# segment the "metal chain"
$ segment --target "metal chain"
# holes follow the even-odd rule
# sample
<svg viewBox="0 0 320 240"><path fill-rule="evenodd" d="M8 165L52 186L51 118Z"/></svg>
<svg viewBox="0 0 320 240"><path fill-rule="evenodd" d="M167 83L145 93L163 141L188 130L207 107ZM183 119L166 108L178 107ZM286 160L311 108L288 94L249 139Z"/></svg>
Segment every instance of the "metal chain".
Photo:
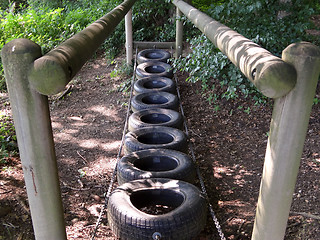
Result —
<svg viewBox="0 0 320 240"><path fill-rule="evenodd" d="M212 206L209 200L209 199L205 186L198 164L196 162L196 158L194 153L193 146L191 142L189 142L189 149L191 153L194 164L195 162L197 175L198 176L201 188L201 190L205 197L207 201L209 210L221 240L226 240L220 224L216 216ZM189 134L188 127L186 121L185 115L183 109L181 99L181 97L178 84L177 77L175 74L174 77L176 84L177 93L180 105L180 108L181 114L184 120L184 126L186 134L189 138Z"/></svg>
<svg viewBox="0 0 320 240"><path fill-rule="evenodd" d="M105 195L105 202L100 211L99 216L96 223L95 228L92 234L91 240L94 240L97 231L100 225L102 218L104 212L108 205L109 198L111 194L115 180L116 180L117 170L117 165L120 159L121 154L124 143L124 140L128 124L128 120L130 113L131 105L131 101L133 94L133 87L136 77L137 58L137 54L138 48L136 48L136 52L134 66L133 75L131 83L130 97L129 100L127 111L125 124L123 130L121 143L118 152L114 168L113 167L113 172L109 185L107 192L103 195Z"/></svg>

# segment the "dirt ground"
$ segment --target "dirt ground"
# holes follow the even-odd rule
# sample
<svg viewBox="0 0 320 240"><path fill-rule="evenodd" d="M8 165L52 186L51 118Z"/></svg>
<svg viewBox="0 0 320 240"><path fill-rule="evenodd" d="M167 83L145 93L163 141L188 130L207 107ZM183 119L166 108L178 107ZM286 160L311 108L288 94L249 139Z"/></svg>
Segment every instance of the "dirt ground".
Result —
<svg viewBox="0 0 320 240"><path fill-rule="evenodd" d="M104 195L110 182L122 136L128 102L129 94L118 90L123 87L124 79L120 78L113 69L124 60L120 58L112 64L99 55L97 58L88 62L71 83L71 90L60 99L52 97L50 102L51 116L58 163L68 239L89 239L104 201ZM186 83L184 75L179 74L179 87L189 130L189 139L193 144L196 158L205 182L209 197L227 239L250 239L252 230L262 171L272 108L270 103L265 106L258 106L246 98L229 101L221 100L217 103L221 109L215 113L215 106L208 103L202 94L200 84ZM320 104L314 106L311 117L300 168L285 239L290 240L320 240L320 193L319 189L320 159L319 145L320 139ZM31 220L19 157L10 157L6 165L0 166L0 239L34 239ZM197 239L201 240L220 239L209 215L206 227ZM95 239L116 240L109 228L104 214ZM10 110L4 100L1 107L2 111ZM0 97L6 99L5 94Z"/></svg>

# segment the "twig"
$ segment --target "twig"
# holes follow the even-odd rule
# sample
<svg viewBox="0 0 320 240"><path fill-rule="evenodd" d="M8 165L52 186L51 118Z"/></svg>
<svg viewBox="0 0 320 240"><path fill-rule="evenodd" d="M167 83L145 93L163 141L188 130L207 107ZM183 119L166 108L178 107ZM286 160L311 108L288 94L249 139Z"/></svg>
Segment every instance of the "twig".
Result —
<svg viewBox="0 0 320 240"><path fill-rule="evenodd" d="M301 223L300 221L293 223L287 226L288 232L289 233L293 233L298 231L299 230L298 226L302 224Z"/></svg>
<svg viewBox="0 0 320 240"><path fill-rule="evenodd" d="M245 221L243 221L238 228L237 232L239 232L240 234L241 229L245 223Z"/></svg>
<svg viewBox="0 0 320 240"><path fill-rule="evenodd" d="M90 228L95 226L95 224L90 224L92 225L88 225L81 228L82 229Z"/></svg>
<svg viewBox="0 0 320 240"><path fill-rule="evenodd" d="M313 214L302 212L298 212L290 211L290 214L299 215L309 218L320 220L320 216L315 215Z"/></svg>
<svg viewBox="0 0 320 240"><path fill-rule="evenodd" d="M203 138L201 136L194 131L192 130L188 130L192 133L191 134L196 136L200 138Z"/></svg>
<svg viewBox="0 0 320 240"><path fill-rule="evenodd" d="M2 223L3 226L12 228L16 228L19 226L16 226L11 223Z"/></svg>
<svg viewBox="0 0 320 240"><path fill-rule="evenodd" d="M27 206L23 199L19 196L18 195L16 199L22 207L26 213L29 213L30 211L29 207Z"/></svg>
<svg viewBox="0 0 320 240"><path fill-rule="evenodd" d="M2 98L1 96L0 100L0 104L2 104L8 102L9 102L9 97Z"/></svg>
<svg viewBox="0 0 320 240"><path fill-rule="evenodd" d="M7 190L9 191L1 192L0 193L1 194L6 194L12 192L12 190Z"/></svg>
<svg viewBox="0 0 320 240"><path fill-rule="evenodd" d="M292 228L301 224L301 222L297 222L293 223L287 226L288 230L290 228Z"/></svg>
<svg viewBox="0 0 320 240"><path fill-rule="evenodd" d="M68 93L69 93L70 89L71 91L72 85L68 85L70 86L66 86L68 87L61 93L56 96L56 100L60 100L61 99Z"/></svg>
<svg viewBox="0 0 320 240"><path fill-rule="evenodd" d="M84 186L81 180L79 178L78 181L79 185L80 183L81 189L83 189L83 185Z"/></svg>
<svg viewBox="0 0 320 240"><path fill-rule="evenodd" d="M222 226L233 219L234 218L236 217L232 216L230 217L222 223L221 222L221 226Z"/></svg>
<svg viewBox="0 0 320 240"><path fill-rule="evenodd" d="M79 152L78 150L77 153L82 159L85 163L86 164L88 164L88 162Z"/></svg>
<svg viewBox="0 0 320 240"><path fill-rule="evenodd" d="M83 191L90 190L90 188L84 188L78 189L80 188L75 188L66 184L65 182L61 180L62 183L64 187L68 188L72 190L79 191Z"/></svg>

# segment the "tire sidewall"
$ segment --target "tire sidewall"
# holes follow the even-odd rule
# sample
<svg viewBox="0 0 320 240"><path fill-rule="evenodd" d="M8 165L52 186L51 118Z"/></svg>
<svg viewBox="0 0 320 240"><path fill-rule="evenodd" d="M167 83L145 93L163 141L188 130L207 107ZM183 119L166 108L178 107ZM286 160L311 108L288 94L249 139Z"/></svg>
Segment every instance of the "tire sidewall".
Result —
<svg viewBox="0 0 320 240"><path fill-rule="evenodd" d="M154 127L147 127L139 129L136 130L132 132L128 132L125 136L125 153L127 154L129 153L147 149L157 149L162 148L171 149L179 151L186 153L187 149L187 139L185 133L181 130L169 127L156 126ZM171 142L162 144L150 144L142 143L138 141L138 138L144 134L151 133L155 133L153 132L158 132L165 133L171 136L174 139Z"/></svg>
<svg viewBox="0 0 320 240"><path fill-rule="evenodd" d="M142 93L132 97L131 102L131 108L133 112L137 112L137 111L145 109L158 108L164 108L171 109L177 111L178 111L179 105L177 96L173 94L165 92L149 92L145 93ZM167 102L163 103L156 104L147 104L143 102L143 98L148 97L155 97L155 95L158 95L167 99Z"/></svg>
<svg viewBox="0 0 320 240"><path fill-rule="evenodd" d="M191 159L188 155L178 151L166 149L149 149L135 152L125 156L118 161L117 172L118 180L119 184L123 184L123 183L138 179L151 178L167 178L186 181L187 182L194 183L195 177L196 176L195 167ZM142 161L141 159L152 156L165 156L170 158L177 162L177 166L173 169L165 171L146 171L138 168L133 165L137 161Z"/></svg>
<svg viewBox="0 0 320 240"><path fill-rule="evenodd" d="M133 94L136 95L141 94L139 93L154 92L161 91L168 92L174 94L175 94L176 88L174 81L172 79L165 77L160 77L155 76L151 77L148 77L142 78L138 80L134 83L134 90ZM152 81L159 81L164 83L165 85L164 87L158 88L146 88L145 85L146 83L151 82L152 85Z"/></svg>
<svg viewBox="0 0 320 240"><path fill-rule="evenodd" d="M126 227L125 231L131 233L134 237L136 232L142 234L146 237L149 236L151 237L154 232L159 232L164 239L191 239L193 236L186 236L184 231L192 229L194 236L198 235L205 225L206 219L206 202L198 188L193 185L183 181L161 178L153 178L151 179L136 180L124 184L118 187L110 196L108 207L108 220L112 228L118 227L113 224L117 218L117 214L128 219L130 219L139 226L133 226L136 224L127 224L124 227L121 221L114 224L120 224L120 228ZM168 189L176 192L184 196L184 200L180 206L166 214L160 215L153 215L145 213L136 208L131 202L130 197L135 192L147 189ZM148 224L148 222L153 223L152 225L147 228L140 223ZM171 224L175 225L173 230L170 228ZM143 234L140 230L139 227L143 228ZM186 226L186 222L190 220L187 224L190 226ZM169 229L162 229L166 227L167 225Z"/></svg>
<svg viewBox="0 0 320 240"><path fill-rule="evenodd" d="M130 115L128 122L128 130L132 132L138 129L146 127L158 126L162 126L173 127L181 130L183 125L183 121L182 116L179 112L169 109L159 108L156 108L152 109L145 109L135 112L134 113ZM163 114L169 117L170 119L169 121L161 123L147 123L142 121L141 119L148 114Z"/></svg>
<svg viewBox="0 0 320 240"><path fill-rule="evenodd" d="M153 62L158 61L162 62L167 63L168 61L171 57L170 53L162 49L147 49L140 51L137 55L137 60L138 64L142 64L141 63L153 61ZM148 58L147 55L152 53L156 53L160 55L162 57L153 59L154 58Z"/></svg>
<svg viewBox="0 0 320 240"><path fill-rule="evenodd" d="M148 62L145 62L138 65L136 69L136 73L137 79L141 79L142 78L156 76L161 77L165 77L172 78L173 76L173 71L171 65L169 64L157 61L158 62L152 61ZM147 72L146 68L147 69L149 67L155 67L153 66L158 66L164 68L165 71L164 72L154 73Z"/></svg>

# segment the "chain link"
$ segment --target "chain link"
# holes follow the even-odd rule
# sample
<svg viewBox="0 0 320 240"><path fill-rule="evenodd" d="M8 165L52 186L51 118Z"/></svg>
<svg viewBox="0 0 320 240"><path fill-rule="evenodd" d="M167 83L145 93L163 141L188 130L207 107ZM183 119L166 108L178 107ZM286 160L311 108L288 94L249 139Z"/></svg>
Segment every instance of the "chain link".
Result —
<svg viewBox="0 0 320 240"><path fill-rule="evenodd" d="M111 194L115 180L116 180L117 170L117 163L119 162L122 150L124 144L124 140L128 124L128 119L130 114L131 104L131 99L133 95L133 85L135 81L136 76L135 71L136 73L137 59L137 54L138 48L136 48L134 67L133 75L131 83L131 88L129 101L127 111L125 124L123 130L122 138L117 157L113 171L113 172L109 185L107 193L105 195L105 202L101 210L95 226L95 228L92 234L91 240L94 240L97 231L100 225L102 218L104 212L108 205L109 198Z"/></svg>
<svg viewBox="0 0 320 240"><path fill-rule="evenodd" d="M101 210L92 235L91 240L94 240L97 231L100 225L102 218L104 212L108 205L109 198L116 178L117 170L117 162L119 161L123 146L124 142L124 137L126 132L131 105L131 100L133 92L133 84L135 80L135 75L137 63L137 53L138 49L136 47L136 54L134 68L134 72L131 84L130 100L129 101L125 125L123 131L122 140L119 149L111 180L108 189L107 193L105 195L105 203ZM216 228L221 240L226 240L220 224L216 216L212 206L210 202L200 170L198 166L196 168L197 175L199 179L201 190L205 197L208 203L211 216L214 222ZM183 108L181 102L181 98L176 75L174 77L176 83L177 93L180 105L180 110L184 120L184 125L185 131L187 136L189 136L188 127L186 122L184 113ZM196 163L196 158L194 153L193 146L191 142L189 142L189 147L192 157L194 163ZM161 240L161 234L156 231L152 236L154 240Z"/></svg>
<svg viewBox="0 0 320 240"><path fill-rule="evenodd" d="M193 146L191 142L189 142L189 149L191 153L194 164L195 162L197 175L198 176L201 188L201 190L205 197L207 201L209 208L210 213L216 227L216 228L221 240L226 240L220 224L216 216L212 206L209 200L209 199L205 186L200 170L197 164L196 163L196 158L194 153ZM189 133L187 124L186 122L184 113L183 108L181 102L181 97L178 85L178 83L176 75L174 75L174 78L176 83L177 93L180 104L180 109L182 116L184 120L184 126L186 134L189 138Z"/></svg>

